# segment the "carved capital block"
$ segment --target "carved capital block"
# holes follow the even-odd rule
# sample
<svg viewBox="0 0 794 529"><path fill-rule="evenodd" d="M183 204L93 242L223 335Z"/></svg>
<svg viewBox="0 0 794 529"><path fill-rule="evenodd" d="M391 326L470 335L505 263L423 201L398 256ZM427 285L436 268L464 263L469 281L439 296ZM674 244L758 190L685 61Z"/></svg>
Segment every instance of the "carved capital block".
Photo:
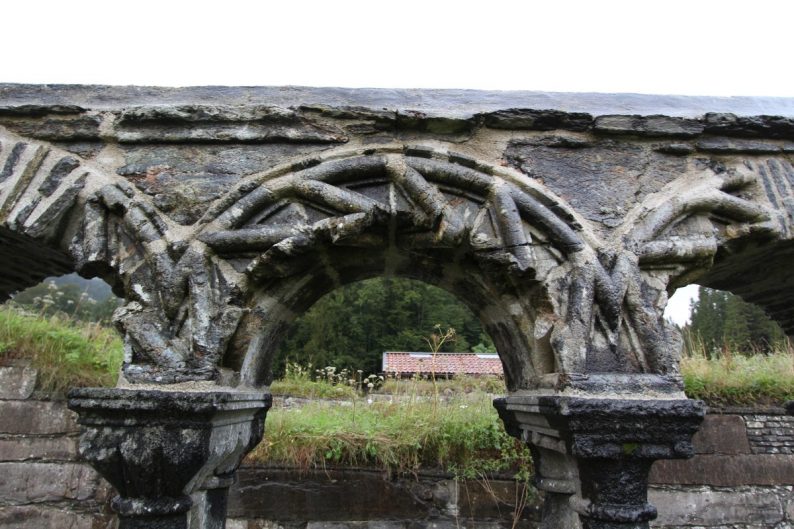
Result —
<svg viewBox="0 0 794 529"><path fill-rule="evenodd" d="M262 438L266 411L271 405L270 395L264 393L220 392L203 393L144 390L87 388L74 390L69 395L69 408L78 413L81 430L79 449L81 455L116 488L120 495L111 501L124 529L143 527L186 528L193 503L190 494L201 489L227 487L242 459Z"/></svg>
<svg viewBox="0 0 794 529"><path fill-rule="evenodd" d="M575 520L577 513L583 529L645 529L657 513L655 507L647 502L648 473L653 462L658 459L688 458L694 454L691 440L706 412L702 402L685 399L648 399L597 398L558 396L514 396L495 400L495 405L509 432L531 445L535 462L535 481L539 489L547 491L543 527L577 527Z"/></svg>

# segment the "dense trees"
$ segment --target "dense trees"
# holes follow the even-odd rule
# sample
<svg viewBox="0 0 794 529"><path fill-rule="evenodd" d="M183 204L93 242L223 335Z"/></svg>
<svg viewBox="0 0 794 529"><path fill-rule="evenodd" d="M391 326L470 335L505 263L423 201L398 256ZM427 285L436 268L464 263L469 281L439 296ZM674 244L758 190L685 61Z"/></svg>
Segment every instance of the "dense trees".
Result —
<svg viewBox="0 0 794 529"><path fill-rule="evenodd" d="M281 344L275 368L278 375L287 361L323 367L331 365L373 372L380 371L381 356L384 351L425 351L429 348L425 340L433 331L436 324L444 328L455 328L457 339L446 344L442 351L493 351L493 344L474 315L448 292L421 282L392 278L380 278L355 283L334 291L322 298L308 311L294 323L287 337Z"/></svg>
<svg viewBox="0 0 794 529"><path fill-rule="evenodd" d="M740 298L727 292L700 287L698 298L692 302L691 323L688 330L693 341L709 356L714 355L727 348L734 352L745 354L752 354L760 352L768 352L786 337L779 325L770 319L761 308L756 305L745 302Z"/></svg>

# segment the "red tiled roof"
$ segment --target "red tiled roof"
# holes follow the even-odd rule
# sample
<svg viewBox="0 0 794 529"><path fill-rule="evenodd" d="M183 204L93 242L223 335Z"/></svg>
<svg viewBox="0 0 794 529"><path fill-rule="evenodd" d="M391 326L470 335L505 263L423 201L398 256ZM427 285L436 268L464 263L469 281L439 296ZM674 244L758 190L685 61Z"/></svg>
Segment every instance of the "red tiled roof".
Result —
<svg viewBox="0 0 794 529"><path fill-rule="evenodd" d="M497 354L453 353L440 353L404 352L383 352L383 372L388 373L418 373L422 374L434 372L438 374L482 374L503 375L502 364Z"/></svg>

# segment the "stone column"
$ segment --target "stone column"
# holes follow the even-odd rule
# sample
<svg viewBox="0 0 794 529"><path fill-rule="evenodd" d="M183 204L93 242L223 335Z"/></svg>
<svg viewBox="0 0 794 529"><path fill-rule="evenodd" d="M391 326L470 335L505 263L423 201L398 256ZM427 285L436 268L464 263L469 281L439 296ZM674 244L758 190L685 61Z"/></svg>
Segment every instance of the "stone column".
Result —
<svg viewBox="0 0 794 529"><path fill-rule="evenodd" d="M653 462L658 459L687 458L693 455L691 440L704 416L705 408L701 402L685 399L641 399L554 395L525 395L497 399L494 403L509 432L529 444L533 451L536 486L546 493L541 529L647 529L649 520L656 518L656 508L647 502L648 473Z"/></svg>
<svg viewBox="0 0 794 529"><path fill-rule="evenodd" d="M81 430L79 453L98 470L119 492L110 505L118 513L121 529L222 529L225 524L227 490L242 459L262 439L265 415L271 403L269 394L249 392L200 392L89 388L73 390L69 396L69 408L78 413Z"/></svg>

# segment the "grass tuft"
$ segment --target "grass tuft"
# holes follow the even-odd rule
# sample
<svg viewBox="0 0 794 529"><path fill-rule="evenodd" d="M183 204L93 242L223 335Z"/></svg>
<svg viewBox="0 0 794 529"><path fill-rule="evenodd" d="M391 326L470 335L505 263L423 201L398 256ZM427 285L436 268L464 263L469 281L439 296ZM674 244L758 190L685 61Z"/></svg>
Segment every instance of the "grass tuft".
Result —
<svg viewBox="0 0 794 529"><path fill-rule="evenodd" d="M794 399L794 355L787 351L779 351L769 355L757 355L749 357L724 355L719 358L708 359L702 356L685 357L681 363L681 373L684 380L686 394L691 398L701 399L713 406L737 405L742 406L765 405L780 405L785 401Z"/></svg>
<svg viewBox="0 0 794 529"><path fill-rule="evenodd" d="M29 361L32 367L38 369L37 390L54 395L64 395L70 387L115 386L123 357L122 341L115 331L94 323L82 323L63 317L47 317L26 312L16 307L6 305L0 307L0 364L7 364L21 360Z"/></svg>

